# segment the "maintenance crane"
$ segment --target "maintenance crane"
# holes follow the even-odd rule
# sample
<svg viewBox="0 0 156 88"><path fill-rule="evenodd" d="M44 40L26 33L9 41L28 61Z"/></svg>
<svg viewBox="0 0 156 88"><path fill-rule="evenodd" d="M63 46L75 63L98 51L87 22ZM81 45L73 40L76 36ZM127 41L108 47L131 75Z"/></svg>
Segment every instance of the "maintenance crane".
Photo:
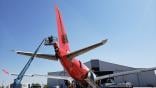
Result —
<svg viewBox="0 0 156 88"><path fill-rule="evenodd" d="M44 38L43 41L42 41L34 52L33 54L28 61L20 73L17 77L18 78L14 79L14 84L13 82L12 88L21 88L21 82L24 76L24 75L28 69L33 60L35 56L39 50L41 46L45 40Z"/></svg>

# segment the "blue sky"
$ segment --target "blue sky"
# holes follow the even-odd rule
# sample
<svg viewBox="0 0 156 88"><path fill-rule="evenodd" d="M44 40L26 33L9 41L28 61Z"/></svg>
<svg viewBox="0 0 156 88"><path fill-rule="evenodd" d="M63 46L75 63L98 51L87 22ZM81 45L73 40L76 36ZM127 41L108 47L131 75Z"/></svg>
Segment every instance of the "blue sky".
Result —
<svg viewBox="0 0 156 88"><path fill-rule="evenodd" d="M17 55L13 52L11 52L12 49L29 51L33 51L38 45L43 38L52 35L57 36L56 20L55 18L54 5L57 3L62 13L70 44L71 51L93 44L106 38L108 39L107 44L103 46L88 53L78 57L81 61L85 62L91 59L97 58L101 60L118 64L139 68L146 67L144 68L152 67L156 66L156 29L156 0L93 0L80 0L76 1L70 0L33 0L0 0L0 69L4 68L8 70L12 73L19 73L25 64L28 60L27 57ZM63 70L59 62L50 61L41 59L35 59L26 74L31 74L35 73L42 74L47 74L47 72ZM0 71L0 83L7 83L12 82L15 77L5 75ZM46 83L46 78L24 78L23 82L30 82L34 81L42 83ZM53 47L42 47L40 52L53 54Z"/></svg>

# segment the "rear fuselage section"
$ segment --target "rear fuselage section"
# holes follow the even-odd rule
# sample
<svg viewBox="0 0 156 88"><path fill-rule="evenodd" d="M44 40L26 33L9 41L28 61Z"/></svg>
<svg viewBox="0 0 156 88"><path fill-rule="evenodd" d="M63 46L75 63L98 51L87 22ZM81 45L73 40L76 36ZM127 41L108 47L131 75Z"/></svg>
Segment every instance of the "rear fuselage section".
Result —
<svg viewBox="0 0 156 88"><path fill-rule="evenodd" d="M71 60L69 60L66 56L68 52L69 51L65 51L61 49L59 49L59 55L58 56L61 63L64 68L68 73L71 77L78 81L81 81L85 79L85 77L86 79L89 71L89 68L85 65L79 60L75 58L74 58Z"/></svg>

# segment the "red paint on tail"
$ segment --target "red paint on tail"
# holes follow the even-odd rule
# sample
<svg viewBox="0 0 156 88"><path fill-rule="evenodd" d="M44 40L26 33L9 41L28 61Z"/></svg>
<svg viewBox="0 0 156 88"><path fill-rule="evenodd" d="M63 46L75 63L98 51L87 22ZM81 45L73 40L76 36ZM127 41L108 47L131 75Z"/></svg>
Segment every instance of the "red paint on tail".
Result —
<svg viewBox="0 0 156 88"><path fill-rule="evenodd" d="M70 51L68 42L67 35L65 31L64 25L62 19L61 14L58 7L56 6L55 5L56 17L57 22L58 32L59 44L59 48L66 52L66 54Z"/></svg>
<svg viewBox="0 0 156 88"><path fill-rule="evenodd" d="M57 52L56 52L59 58L61 63L66 71L67 71L70 76L76 80L81 81L85 79L89 71L88 67L86 66L77 59L75 58L70 59L72 60L67 59L69 58L65 56L70 52L69 44L68 43L67 34L66 34L62 18L61 14L58 7L56 5L55 7L56 15L57 25L58 31L59 47Z"/></svg>

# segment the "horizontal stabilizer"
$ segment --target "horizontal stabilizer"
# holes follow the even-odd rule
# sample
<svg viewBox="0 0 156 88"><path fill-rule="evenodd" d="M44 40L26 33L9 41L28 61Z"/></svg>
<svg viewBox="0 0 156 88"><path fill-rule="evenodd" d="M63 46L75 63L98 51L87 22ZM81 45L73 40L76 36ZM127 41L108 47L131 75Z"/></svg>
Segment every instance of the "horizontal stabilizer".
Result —
<svg viewBox="0 0 156 88"><path fill-rule="evenodd" d="M107 38L106 40L104 40L98 43L87 47L73 52L69 53L67 56L68 59L71 60L75 57L85 53L98 47L105 44L107 42Z"/></svg>
<svg viewBox="0 0 156 88"><path fill-rule="evenodd" d="M35 57L42 58L50 60L58 60L58 57L57 59L55 55L45 54L36 54ZM33 54L33 52L28 52L20 51L16 51L16 53L21 55L32 56Z"/></svg>
<svg viewBox="0 0 156 88"><path fill-rule="evenodd" d="M120 76L125 75L138 73L143 72L151 71L156 70L156 67L152 67L154 68L146 68L140 69L129 71L119 72L112 74L110 74L102 76L96 77L95 81L96 80L100 80L108 78Z"/></svg>

